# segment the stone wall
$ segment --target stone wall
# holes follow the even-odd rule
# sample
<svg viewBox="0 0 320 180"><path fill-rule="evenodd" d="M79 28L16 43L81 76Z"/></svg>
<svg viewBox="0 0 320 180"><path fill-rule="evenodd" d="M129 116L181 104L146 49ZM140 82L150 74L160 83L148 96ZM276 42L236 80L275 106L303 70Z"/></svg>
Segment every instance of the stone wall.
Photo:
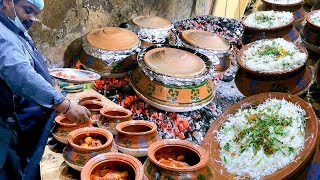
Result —
<svg viewBox="0 0 320 180"><path fill-rule="evenodd" d="M65 65L67 66L73 63L78 57L81 47L81 37L93 29L108 26L118 26L139 15L144 15L148 14L153 15L157 15L171 20L188 18L194 14L193 9L195 10L196 0L45 0L45 7L39 18L41 22L35 22L29 34L32 36L38 47L51 62L51 67L61 67Z"/></svg>

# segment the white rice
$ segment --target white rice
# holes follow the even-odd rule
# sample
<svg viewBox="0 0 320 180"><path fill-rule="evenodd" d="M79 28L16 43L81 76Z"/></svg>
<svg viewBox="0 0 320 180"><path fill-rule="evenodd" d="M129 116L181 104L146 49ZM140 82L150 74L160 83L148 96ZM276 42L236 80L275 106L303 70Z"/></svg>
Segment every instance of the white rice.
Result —
<svg viewBox="0 0 320 180"><path fill-rule="evenodd" d="M238 109L236 113L228 117L228 121L222 124L221 128L217 135L217 140L220 145L220 157L224 166L228 172L235 174L239 177L249 177L254 179L258 179L262 177L273 173L293 161L300 150L303 149L304 145L306 113L301 107L285 100L273 99L268 99L263 103L254 108L242 110ZM272 139L276 139L272 147L274 151L272 154L266 152L262 146L258 149L254 150L253 146L247 143L251 142L259 137L252 134L258 131L249 131L240 139L240 132L247 128L259 129L259 126L254 126L258 120L248 120L248 116L253 114L257 114L262 122L266 122L268 118L272 117L278 123L291 121L291 124L277 125L272 124L269 126L265 125L260 127L267 127L269 134L265 141ZM276 133L277 129L279 126L283 127L282 134Z"/></svg>
<svg viewBox="0 0 320 180"><path fill-rule="evenodd" d="M289 24L292 19L294 18L292 13L290 12L286 12L264 11L261 11L254 13L247 16L247 17L243 22L246 26L254 28L264 29L273 28Z"/></svg>
<svg viewBox="0 0 320 180"><path fill-rule="evenodd" d="M318 11L314 13L310 16L310 19L311 23L315 24L316 26L320 26L320 11Z"/></svg>
<svg viewBox="0 0 320 180"><path fill-rule="evenodd" d="M248 49L244 51L242 57L244 64L254 71L263 72L277 72L288 71L296 68L303 65L307 56L307 54L303 52L300 52L300 50L294 43L287 41L282 38L279 38L271 40L263 40L257 41L251 44Z"/></svg>
<svg viewBox="0 0 320 180"><path fill-rule="evenodd" d="M293 4L298 3L304 1L302 0L264 0L267 2L275 4Z"/></svg>

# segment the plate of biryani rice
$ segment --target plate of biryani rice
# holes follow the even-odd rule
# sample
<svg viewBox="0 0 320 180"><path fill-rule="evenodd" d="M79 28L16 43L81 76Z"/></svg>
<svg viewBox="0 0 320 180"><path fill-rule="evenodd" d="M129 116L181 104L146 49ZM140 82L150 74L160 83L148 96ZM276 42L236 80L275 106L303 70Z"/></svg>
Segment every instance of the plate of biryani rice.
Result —
<svg viewBox="0 0 320 180"><path fill-rule="evenodd" d="M282 38L278 38L274 39L267 39L256 41L245 46L242 49L239 53L237 60L239 65L245 70L256 75L272 76L279 75L287 75L297 71L305 65L308 58L308 52L303 46L287 41Z"/></svg>
<svg viewBox="0 0 320 180"><path fill-rule="evenodd" d="M294 16L291 12L279 11L258 11L247 16L242 20L242 24L245 28L250 29L268 30L277 29L288 26L292 24L294 20Z"/></svg>
<svg viewBox="0 0 320 180"><path fill-rule="evenodd" d="M311 106L302 99L297 96L284 93L265 93L249 97L231 106L221 115L217 118L212 126L208 131L202 145L210 153L210 164L215 172L215 179L240 179L244 178L251 179L288 179L294 177L306 164L311 158L319 140L318 129L318 120Z"/></svg>

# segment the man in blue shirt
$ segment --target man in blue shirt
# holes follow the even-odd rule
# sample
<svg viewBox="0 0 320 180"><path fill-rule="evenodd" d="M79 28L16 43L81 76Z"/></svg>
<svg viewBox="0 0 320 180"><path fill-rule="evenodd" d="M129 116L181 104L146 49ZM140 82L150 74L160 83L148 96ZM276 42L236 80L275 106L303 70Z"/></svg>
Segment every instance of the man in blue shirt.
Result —
<svg viewBox="0 0 320 180"><path fill-rule="evenodd" d="M43 9L44 4L43 0L0 0L0 180L5 179L35 179L37 176L37 172L46 142L50 132L54 116L54 110L64 114L69 119L80 124L85 124L91 115L85 107L70 103L60 92L53 88L53 84L43 57L34 45L32 40L27 32L38 15L39 11Z"/></svg>

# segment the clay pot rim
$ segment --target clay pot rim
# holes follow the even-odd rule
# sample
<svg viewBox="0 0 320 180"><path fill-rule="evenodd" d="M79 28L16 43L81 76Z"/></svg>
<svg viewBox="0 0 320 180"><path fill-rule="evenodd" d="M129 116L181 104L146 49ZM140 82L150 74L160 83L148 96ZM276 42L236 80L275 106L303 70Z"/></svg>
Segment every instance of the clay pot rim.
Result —
<svg viewBox="0 0 320 180"><path fill-rule="evenodd" d="M311 22L311 17L314 13L319 12L320 12L320 10L314 10L316 11L312 11L308 13L307 12L306 19L307 23L309 23L314 26L320 30L320 26L317 25Z"/></svg>
<svg viewBox="0 0 320 180"><path fill-rule="evenodd" d="M292 16L293 14L292 18L288 24L285 24L280 26L269 28L259 28L247 26L244 22L247 18L247 16L242 19L240 23L241 23L244 28L248 30L261 31L265 31L278 30L291 26L293 26L294 21L295 21L293 13L291 11ZM286 11L273 11L276 12L288 12Z"/></svg>
<svg viewBox="0 0 320 180"><path fill-rule="evenodd" d="M280 4L264 1L266 0L260 0L264 3L266 3L271 5L284 7L287 6L294 6L301 5L305 2L302 0L299 2L291 4Z"/></svg>
<svg viewBox="0 0 320 180"><path fill-rule="evenodd" d="M124 108L114 107L105 107L101 109L100 112L101 115L109 118L127 118L131 116L132 114L133 113L129 110ZM126 113L128 115L122 116L113 116L105 114L105 112L109 112L107 111L117 111Z"/></svg>
<svg viewBox="0 0 320 180"><path fill-rule="evenodd" d="M55 122L61 126L66 127L74 127L78 125L74 122L70 124L71 123L62 123L61 121L65 119L66 119L70 120L68 118L61 114L61 115L56 116L55 118Z"/></svg>
<svg viewBox="0 0 320 180"><path fill-rule="evenodd" d="M274 38L270 39L264 39L257 41L252 42L244 46L239 52L237 56L237 61L240 67L244 69L246 71L252 74L259 76L273 76L288 75L298 71L299 70L305 66L309 56L307 49L301 45L297 43L294 43L294 45L300 49L300 52L302 52L306 54L306 57L303 64L295 68L288 70L273 72L260 72L252 69L245 65L243 59L242 61L243 52L248 49L248 47L255 43L268 40L273 40Z"/></svg>
<svg viewBox="0 0 320 180"><path fill-rule="evenodd" d="M125 121L120 123L116 125L116 131L117 129L118 133L128 135L143 136L147 134L149 134L157 130L157 125L154 123L148 121L142 120L132 120L128 121ZM127 127L132 125L141 125L146 126L150 128L151 128L151 130L143 132L131 132L123 131L122 129L126 127Z"/></svg>
<svg viewBox="0 0 320 180"><path fill-rule="evenodd" d="M106 153L100 154L92 158L86 163L81 172L81 179L87 179L87 177L90 177L93 170L98 166L107 162L119 161L128 165L134 170L135 174L135 179L142 179L144 175L143 170L143 166L141 162L136 158L130 155L121 153L117 153L109 152L110 153Z"/></svg>
<svg viewBox="0 0 320 180"><path fill-rule="evenodd" d="M89 101L87 100L83 100L86 98L92 97L97 99L93 99L96 101L100 101L98 102L102 101L102 98L98 95L91 95L85 94L83 95L82 95L78 97L79 101L79 103L83 101Z"/></svg>
<svg viewBox="0 0 320 180"><path fill-rule="evenodd" d="M85 100L80 102L79 101L79 105L86 106L84 105L92 104L101 106L101 108L99 109L87 109L90 111L101 112L99 111L105 107L107 106L100 101L94 100Z"/></svg>
<svg viewBox="0 0 320 180"><path fill-rule="evenodd" d="M83 127L85 128L80 128L73 131L69 133L68 138L68 144L73 148L77 150L84 151L99 151L105 149L110 146L111 146L113 141L113 137L112 133L107 130L101 128L89 127ZM98 134L106 138L108 140L103 145L96 147L89 147L85 148L80 146L73 142L74 139L80 135L86 134L87 132L91 133Z"/></svg>
<svg viewBox="0 0 320 180"><path fill-rule="evenodd" d="M149 146L148 151L148 157L152 163L153 163L159 167L168 170L178 172L189 172L198 170L206 166L209 160L209 154L200 146L192 143L185 140L171 139L168 139L164 140L160 140L155 142ZM196 164L192 166L184 168L176 168L162 164L157 160L156 159L154 155L156 151L160 149L161 148L168 147L170 146L177 146L189 149L196 153L199 157L200 161Z"/></svg>

